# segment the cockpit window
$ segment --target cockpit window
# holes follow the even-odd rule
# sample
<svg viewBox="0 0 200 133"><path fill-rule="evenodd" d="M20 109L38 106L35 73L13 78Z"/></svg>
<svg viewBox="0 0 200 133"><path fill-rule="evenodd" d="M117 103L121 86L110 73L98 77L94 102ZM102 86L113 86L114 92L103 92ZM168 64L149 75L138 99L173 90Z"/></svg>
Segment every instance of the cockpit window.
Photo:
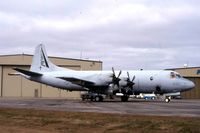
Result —
<svg viewBox="0 0 200 133"><path fill-rule="evenodd" d="M179 74L174 72L171 72L170 75L171 78L181 78L183 77Z"/></svg>
<svg viewBox="0 0 200 133"><path fill-rule="evenodd" d="M176 78L181 78L181 75L180 74L176 74Z"/></svg>

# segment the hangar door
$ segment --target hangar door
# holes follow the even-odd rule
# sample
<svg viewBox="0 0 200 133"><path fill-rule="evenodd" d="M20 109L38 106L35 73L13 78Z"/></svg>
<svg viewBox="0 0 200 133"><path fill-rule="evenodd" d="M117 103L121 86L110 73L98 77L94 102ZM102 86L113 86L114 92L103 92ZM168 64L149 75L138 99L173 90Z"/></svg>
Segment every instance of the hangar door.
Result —
<svg viewBox="0 0 200 133"><path fill-rule="evenodd" d="M200 78L198 77L188 77L186 78L194 82L195 84L195 88L191 90L185 92L181 92L181 97L187 99L200 99Z"/></svg>

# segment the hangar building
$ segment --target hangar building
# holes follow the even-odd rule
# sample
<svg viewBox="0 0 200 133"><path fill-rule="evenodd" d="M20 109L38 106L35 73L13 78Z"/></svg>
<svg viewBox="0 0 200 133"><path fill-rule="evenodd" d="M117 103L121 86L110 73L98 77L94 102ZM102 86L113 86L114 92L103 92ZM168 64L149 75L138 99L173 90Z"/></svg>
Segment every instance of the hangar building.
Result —
<svg viewBox="0 0 200 133"><path fill-rule="evenodd" d="M32 62L32 55L24 54L17 54L15 55L1 55L0 58L0 96L3 97L39 97L44 98L49 97L62 98L60 97L72 98L77 99L75 98L80 98L80 92L73 91L73 92L68 91L55 88L42 84L27 80L21 76L11 76L7 74L17 72L12 69L14 67L18 67L24 69L29 69ZM53 57L49 57L52 62L59 66L71 69L78 70L101 70L102 68L102 61L86 60L73 59L67 58Z"/></svg>
<svg viewBox="0 0 200 133"><path fill-rule="evenodd" d="M182 68L177 68L169 69L167 70L172 70L177 72L179 73L184 77L194 82L195 84L195 88L189 91L183 92L181 93L181 97L185 99L200 99L200 67L186 67Z"/></svg>

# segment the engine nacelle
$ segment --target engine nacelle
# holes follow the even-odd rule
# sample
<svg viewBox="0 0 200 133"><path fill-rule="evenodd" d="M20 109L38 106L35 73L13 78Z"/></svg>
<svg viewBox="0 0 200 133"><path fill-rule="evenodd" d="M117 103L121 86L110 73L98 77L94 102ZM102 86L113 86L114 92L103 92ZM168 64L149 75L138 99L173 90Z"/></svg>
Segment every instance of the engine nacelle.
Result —
<svg viewBox="0 0 200 133"><path fill-rule="evenodd" d="M133 95L134 92L129 88L127 87L125 87L121 89L121 93L127 95Z"/></svg>

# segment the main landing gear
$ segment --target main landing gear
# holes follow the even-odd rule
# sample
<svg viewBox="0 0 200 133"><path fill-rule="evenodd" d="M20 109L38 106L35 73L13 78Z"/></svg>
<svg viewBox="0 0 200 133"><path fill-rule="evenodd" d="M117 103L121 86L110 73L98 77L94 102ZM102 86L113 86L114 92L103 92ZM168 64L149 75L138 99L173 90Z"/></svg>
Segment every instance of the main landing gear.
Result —
<svg viewBox="0 0 200 133"><path fill-rule="evenodd" d="M93 100L97 102L102 102L103 100L103 96L99 95L95 96L92 100Z"/></svg>
<svg viewBox="0 0 200 133"><path fill-rule="evenodd" d="M82 101L88 100L98 102L102 102L104 98L103 95L102 95L95 93L86 93L81 95Z"/></svg>
<svg viewBox="0 0 200 133"><path fill-rule="evenodd" d="M121 97L121 101L123 102L127 102L129 97L128 95L124 95L122 96Z"/></svg>

